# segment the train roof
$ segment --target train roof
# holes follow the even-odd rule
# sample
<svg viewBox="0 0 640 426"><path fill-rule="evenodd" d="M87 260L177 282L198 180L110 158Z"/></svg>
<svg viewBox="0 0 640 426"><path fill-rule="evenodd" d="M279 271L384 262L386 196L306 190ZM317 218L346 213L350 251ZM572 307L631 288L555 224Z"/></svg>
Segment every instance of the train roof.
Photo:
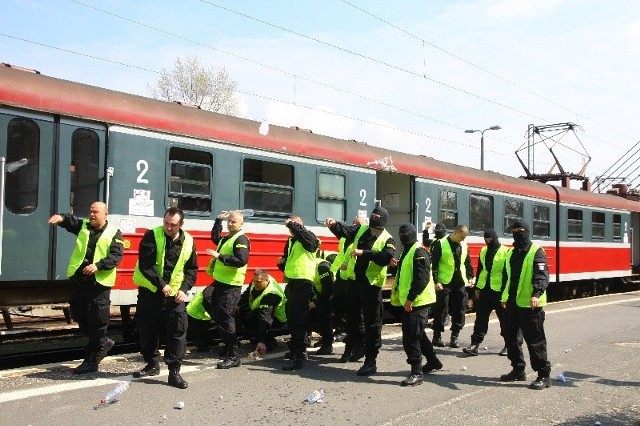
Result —
<svg viewBox="0 0 640 426"><path fill-rule="evenodd" d="M556 199L555 187L562 202L582 205L640 212L640 203L616 196L558 187L488 171L482 171L441 161L428 157L408 154L372 146L356 141L338 139L301 130L271 125L266 136L259 132L260 122L220 114L181 105L41 75L7 67L0 67L0 105L17 107L65 116L186 136L226 142L253 148L312 158L319 158L338 163L394 172L430 179L526 196L552 201Z"/></svg>

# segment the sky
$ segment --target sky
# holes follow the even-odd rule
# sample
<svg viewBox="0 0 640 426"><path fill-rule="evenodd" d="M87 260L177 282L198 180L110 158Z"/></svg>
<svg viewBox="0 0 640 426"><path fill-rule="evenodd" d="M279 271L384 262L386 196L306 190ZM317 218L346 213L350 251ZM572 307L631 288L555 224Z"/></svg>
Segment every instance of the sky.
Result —
<svg viewBox="0 0 640 426"><path fill-rule="evenodd" d="M549 173L554 163L547 147L552 147L565 171L579 173L590 156L585 174L592 179L602 175L640 140L640 120L638 72L640 68L640 3L636 0L278 0L183 0L179 1L153 0L3 0L0 33L0 62L36 69L46 75L149 97L163 70L171 70L177 58L196 57L205 68L225 67L237 84L243 117L282 126L296 126L324 134L480 169L480 133L464 133L499 125L502 129L484 131L485 169L513 176L525 174L515 154L515 150L533 173ZM527 136L529 126L548 126L562 123L576 123L575 132L548 131L531 140ZM528 141L536 143L528 156Z"/></svg>

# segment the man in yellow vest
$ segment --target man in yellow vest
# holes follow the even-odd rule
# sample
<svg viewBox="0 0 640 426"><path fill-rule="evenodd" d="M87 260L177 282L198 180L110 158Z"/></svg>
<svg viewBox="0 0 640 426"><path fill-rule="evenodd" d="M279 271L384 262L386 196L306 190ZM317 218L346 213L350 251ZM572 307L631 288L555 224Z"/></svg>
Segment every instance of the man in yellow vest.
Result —
<svg viewBox="0 0 640 426"><path fill-rule="evenodd" d="M499 323L501 336L505 337L504 310L501 301L501 297L507 278L505 267L506 256L508 251L507 247L501 244L495 230L487 229L484 233L485 246L481 250L479 258L476 281L476 302L475 307L476 317L470 346L463 348L463 352L472 356L477 356L479 346L482 342L488 330L489 319L491 312L495 310ZM507 356L506 343L498 355Z"/></svg>
<svg viewBox="0 0 640 426"><path fill-rule="evenodd" d="M160 369L160 354L159 350L160 332L163 331L165 344L164 361L169 367L168 385L185 390L189 384L180 376L180 367L186 351L187 316L185 305L186 294L194 285L198 269L196 250L192 236L181 229L184 221L184 213L180 208L172 207L166 210L163 216L163 225L147 231L140 242L139 257L134 270L133 281L138 287L138 297L136 309L136 323L139 331L141 353L146 363L146 367L132 374L137 378L159 375Z"/></svg>
<svg viewBox="0 0 640 426"><path fill-rule="evenodd" d="M546 292L549 282L547 259L543 248L532 243L529 236L529 226L522 220L518 219L511 225L514 242L513 247L508 251L506 260L507 282L501 299L506 308L505 315L505 340L507 345L508 357L512 366L512 371L500 377L500 381L522 381L526 380L525 368L526 364L522 350L522 336L527 345L532 368L537 372L537 379L530 384L530 389L539 390L550 387L550 377L551 365L547 357L547 344L544 328L545 314L543 308L546 304Z"/></svg>
<svg viewBox="0 0 640 426"><path fill-rule="evenodd" d="M321 347L313 354L318 355L329 355L333 353L333 344L334 340L332 323L331 319L332 315L332 298L334 283L333 274L331 270L331 262L337 254L329 254L325 259L325 253L320 249L317 255L321 256L316 259L316 273L314 279L313 295L309 305L309 330L318 332L322 338L318 343Z"/></svg>
<svg viewBox="0 0 640 426"><path fill-rule="evenodd" d="M336 237L353 241L348 248L348 263L345 271L345 278L354 281L354 288L347 296L347 340L344 354L341 360L356 360L349 351L353 350L364 342L365 363L356 373L360 376L368 376L377 373L376 359L382 343L381 337L383 308L382 299L382 287L386 280L386 272L395 252L394 239L384 227L389 217L387 210L382 207L377 207L372 210L369 220L369 225L360 225L350 226L330 218L325 219L325 224ZM361 322L364 322L363 332L359 329Z"/></svg>
<svg viewBox="0 0 640 426"><path fill-rule="evenodd" d="M445 346L441 336L444 331L444 322L447 306L451 317L451 339L449 344L450 348L460 348L459 334L465 323L467 297L466 284L474 282L474 274L471 262L471 258L465 240L468 234L468 228L464 225L459 225L454 228L452 234L431 245L432 272L435 284L437 300L435 305L433 327L434 332L433 345L440 347Z"/></svg>
<svg viewBox="0 0 640 426"><path fill-rule="evenodd" d="M255 352L262 354L273 351L277 349L277 343L272 333L272 329L282 327L286 322L286 299L284 291L273 277L265 269L258 269L254 272L252 281L247 290L241 295L238 305L238 321L243 328L245 337L249 337L256 343Z"/></svg>
<svg viewBox="0 0 640 426"><path fill-rule="evenodd" d="M393 259L391 264L397 267L395 280L391 295L391 305L403 308L402 317L402 335L403 347L407 356L407 362L411 367L410 375L401 382L401 386L415 386L423 383L423 373L441 369L443 365L437 357L432 344L425 333L430 307L434 304L436 299L435 288L431 273L429 256L425 248L418 243L416 228L410 223L405 223L399 227L399 237L403 247L402 254L398 260ZM423 368L422 364L422 355L426 356L427 362Z"/></svg>
<svg viewBox="0 0 640 426"><path fill-rule="evenodd" d="M301 218L295 215L286 219L284 224L288 228L290 235L285 245L283 255L277 261L278 267L284 270L285 279L287 283L286 291L287 299L286 313L291 339L289 344L291 358L283 365L283 370L296 370L302 368L306 349L305 338L307 334L309 317L309 305L313 292L313 283L316 267L316 253L319 247L319 241L314 233L305 228Z"/></svg>
<svg viewBox="0 0 640 426"><path fill-rule="evenodd" d="M70 301L71 316L78 324L83 335L88 337L89 341L85 349L85 357L83 362L72 371L76 374L84 374L98 371L98 366L114 345L114 341L106 337L110 314L110 291L115 283L117 265L121 262L123 254L123 242L120 230L107 221L107 205L102 202L94 202L90 207L88 219L82 220L71 214L54 214L48 219L49 224L58 225L77 236L76 243L70 259L67 275L73 284L72 295Z"/></svg>
<svg viewBox="0 0 640 426"><path fill-rule="evenodd" d="M217 250L209 250L208 252L212 257L206 271L209 275L213 276L212 310L210 314L216 322L219 335L225 347L222 353L225 357L223 361L217 364L217 369L227 369L240 366L241 362L237 352L238 343L234 313L241 295L242 287L245 280L250 249L250 243L242 228L244 220L242 213L235 211L230 212L222 211L215 220L211 233L211 241L217 245ZM222 238L222 222L226 218L228 234Z"/></svg>

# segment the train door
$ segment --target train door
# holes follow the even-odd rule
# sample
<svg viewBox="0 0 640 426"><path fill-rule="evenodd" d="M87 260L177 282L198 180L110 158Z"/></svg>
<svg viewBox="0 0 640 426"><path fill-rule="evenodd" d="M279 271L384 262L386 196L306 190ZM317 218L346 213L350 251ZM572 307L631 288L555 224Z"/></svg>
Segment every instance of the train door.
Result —
<svg viewBox="0 0 640 426"><path fill-rule="evenodd" d="M55 212L62 213L70 213L82 218L86 218L91 204L95 201L104 201L105 141L106 132L104 126L70 120L62 120L60 124L57 164L58 183L54 186ZM69 257L76 237L62 229L57 229L55 236L55 244L54 265L52 269L52 279L61 279L66 278L66 271Z"/></svg>
<svg viewBox="0 0 640 426"><path fill-rule="evenodd" d="M52 153L55 130L52 117L47 115L0 110L0 156L5 157L4 202L2 209L2 221L0 275L1 281L35 281L47 279L48 272L49 234L48 218L51 211L52 165Z"/></svg>
<svg viewBox="0 0 640 426"><path fill-rule="evenodd" d="M640 232L636 231L640 229L640 213L636 212L631 212L630 219L629 228L627 229L627 224L625 223L622 229L622 234L623 238L628 238L631 245L631 267L634 272L640 270Z"/></svg>
<svg viewBox="0 0 640 426"><path fill-rule="evenodd" d="M393 236L396 243L396 256L399 256L402 249L399 238L398 233L400 225L407 222L413 223L418 229L418 238L420 241L422 228L416 224L416 213L414 191L414 181L413 177L396 173L382 172L377 172L376 198L381 201L381 206L385 208L389 213L389 220L386 226L387 231Z"/></svg>

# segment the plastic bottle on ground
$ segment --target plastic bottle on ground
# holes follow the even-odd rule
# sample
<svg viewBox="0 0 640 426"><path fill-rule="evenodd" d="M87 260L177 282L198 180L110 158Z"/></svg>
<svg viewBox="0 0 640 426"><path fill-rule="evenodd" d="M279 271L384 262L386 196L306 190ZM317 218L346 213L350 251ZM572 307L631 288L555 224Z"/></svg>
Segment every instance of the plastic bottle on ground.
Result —
<svg viewBox="0 0 640 426"><path fill-rule="evenodd" d="M102 407L109 405L117 401L122 393L124 393L129 387L132 381L120 381L117 386L106 394L100 401L96 407L96 409Z"/></svg>
<svg viewBox="0 0 640 426"><path fill-rule="evenodd" d="M309 394L306 400L307 403L311 403L322 402L323 399L325 395L325 391L321 387L321 389L315 391Z"/></svg>

